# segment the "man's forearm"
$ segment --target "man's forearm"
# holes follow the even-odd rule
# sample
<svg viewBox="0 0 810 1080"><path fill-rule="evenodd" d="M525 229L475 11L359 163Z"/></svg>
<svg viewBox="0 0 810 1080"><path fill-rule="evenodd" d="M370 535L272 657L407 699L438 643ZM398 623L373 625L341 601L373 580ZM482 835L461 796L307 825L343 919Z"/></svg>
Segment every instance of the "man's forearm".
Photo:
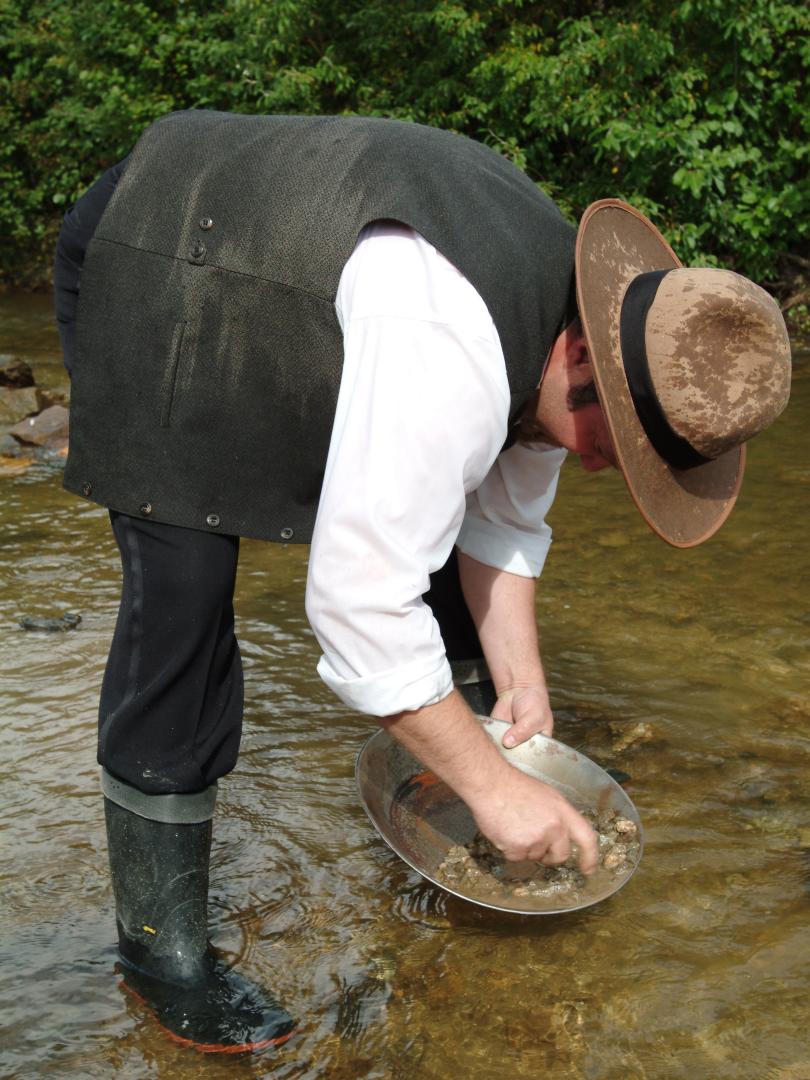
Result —
<svg viewBox="0 0 810 1080"><path fill-rule="evenodd" d="M443 780L468 804L474 804L488 794L496 784L506 780L512 770L483 730L459 692L454 690L450 695L436 704L381 719L381 724L421 762Z"/></svg>
<svg viewBox="0 0 810 1080"><path fill-rule="evenodd" d="M459 552L459 568L465 599L476 626L497 694L497 699L492 715L513 725L503 736L503 745L510 747L520 744L539 731L550 736L553 730L553 718L539 652L535 611L535 579L518 576L486 565Z"/></svg>
<svg viewBox="0 0 810 1080"><path fill-rule="evenodd" d="M535 609L535 582L533 578L522 577L485 565L459 551L458 560L460 577L465 600L475 623L497 694L515 688L545 684L538 643Z"/></svg>

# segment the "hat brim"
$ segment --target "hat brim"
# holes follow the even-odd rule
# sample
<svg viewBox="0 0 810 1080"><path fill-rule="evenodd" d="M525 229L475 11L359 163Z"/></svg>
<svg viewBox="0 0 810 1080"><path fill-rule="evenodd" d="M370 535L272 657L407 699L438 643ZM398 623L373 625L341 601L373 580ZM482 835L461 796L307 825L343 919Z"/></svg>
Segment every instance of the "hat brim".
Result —
<svg viewBox="0 0 810 1080"><path fill-rule="evenodd" d="M674 469L654 450L636 414L625 375L620 346L620 313L627 286L637 275L648 271L675 268L682 265L662 236L643 214L618 199L596 201L585 211L579 226L576 248L576 276L578 303L598 393L619 465L637 507L650 527L672 546L686 548L700 544L716 532L731 512L741 486L745 457L744 445L707 463L687 470Z"/></svg>

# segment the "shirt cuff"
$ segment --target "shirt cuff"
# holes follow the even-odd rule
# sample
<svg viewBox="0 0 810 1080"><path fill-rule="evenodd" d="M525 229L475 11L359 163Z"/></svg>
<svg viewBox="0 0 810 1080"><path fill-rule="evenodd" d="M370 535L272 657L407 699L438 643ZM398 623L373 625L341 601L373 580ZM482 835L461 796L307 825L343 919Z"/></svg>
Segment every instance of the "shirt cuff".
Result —
<svg viewBox="0 0 810 1080"><path fill-rule="evenodd" d="M456 544L463 553L482 563L519 576L536 578L541 574L551 543L552 535L550 527L544 522L536 532L531 533L509 526L497 525L482 519L468 515L463 522Z"/></svg>
<svg viewBox="0 0 810 1080"><path fill-rule="evenodd" d="M359 712L375 716L388 716L404 711L410 711L439 702L449 695L453 688L453 679L449 663L444 655L438 667L426 668L424 663L420 661L371 675L352 679L344 679L337 675L326 657L322 656L317 667L320 678L347 706Z"/></svg>

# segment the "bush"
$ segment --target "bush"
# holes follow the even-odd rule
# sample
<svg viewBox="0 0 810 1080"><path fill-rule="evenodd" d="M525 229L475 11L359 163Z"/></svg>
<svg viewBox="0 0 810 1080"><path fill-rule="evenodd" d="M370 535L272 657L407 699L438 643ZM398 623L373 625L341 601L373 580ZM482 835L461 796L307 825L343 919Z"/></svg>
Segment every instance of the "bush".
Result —
<svg viewBox="0 0 810 1080"><path fill-rule="evenodd" d="M179 108L210 108L246 112L354 113L391 116L451 128L495 146L521 166L556 199L573 221L592 199L618 195L650 214L685 262L721 263L773 284L781 255L807 249L809 115L802 92L810 53L806 7L777 0L682 0L678 3L492 0L365 0L224 0L216 6L199 0L82 0L4 0L0 26L0 277L17 282L43 277L62 212L103 169L124 155L152 119Z"/></svg>

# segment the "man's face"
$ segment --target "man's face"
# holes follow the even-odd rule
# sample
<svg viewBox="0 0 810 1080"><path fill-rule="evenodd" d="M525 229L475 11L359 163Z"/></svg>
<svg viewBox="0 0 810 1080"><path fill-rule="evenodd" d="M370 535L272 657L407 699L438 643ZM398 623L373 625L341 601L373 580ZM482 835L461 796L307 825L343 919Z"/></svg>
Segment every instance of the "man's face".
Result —
<svg viewBox="0 0 810 1080"><path fill-rule="evenodd" d="M617 461L603 413L599 405L591 405L584 410L576 437L576 442L568 448L579 455L582 466L586 471L598 471L607 467L618 467Z"/></svg>
<svg viewBox="0 0 810 1080"><path fill-rule="evenodd" d="M537 407L536 420L548 441L579 455L583 467L588 471L597 471L609 466L617 467L617 461L605 418L597 397L586 343L577 319L555 341L541 386Z"/></svg>
<svg viewBox="0 0 810 1080"><path fill-rule="evenodd" d="M582 467L587 471L598 471L606 467L617 467L617 461L605 418L597 397L591 368L588 362L576 368L576 380L569 390L566 402L571 420L572 436L567 448L580 456Z"/></svg>

